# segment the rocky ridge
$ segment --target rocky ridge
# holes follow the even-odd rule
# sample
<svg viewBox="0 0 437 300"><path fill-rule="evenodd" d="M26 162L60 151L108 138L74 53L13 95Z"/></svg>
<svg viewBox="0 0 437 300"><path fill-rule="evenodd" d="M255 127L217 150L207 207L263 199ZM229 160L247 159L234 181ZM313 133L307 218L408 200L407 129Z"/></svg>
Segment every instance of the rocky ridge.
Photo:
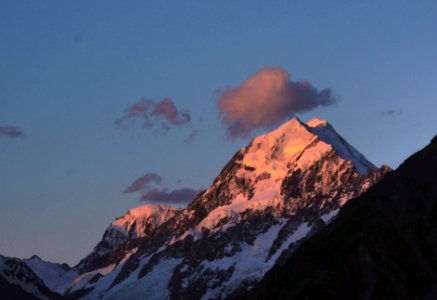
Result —
<svg viewBox="0 0 437 300"><path fill-rule="evenodd" d="M71 270L78 273L73 280L66 281L64 297L78 299L220 299L237 297L258 283L269 269L286 261L303 241L330 223L344 204L352 198L357 197L377 182L389 171L388 167L377 168L340 136L327 121L316 119L304 123L295 117L273 131L253 139L249 145L240 149L226 165L209 188L203 191L184 209L176 209L166 205L145 205L131 210L125 215L115 220L105 232L102 239L90 254Z"/></svg>

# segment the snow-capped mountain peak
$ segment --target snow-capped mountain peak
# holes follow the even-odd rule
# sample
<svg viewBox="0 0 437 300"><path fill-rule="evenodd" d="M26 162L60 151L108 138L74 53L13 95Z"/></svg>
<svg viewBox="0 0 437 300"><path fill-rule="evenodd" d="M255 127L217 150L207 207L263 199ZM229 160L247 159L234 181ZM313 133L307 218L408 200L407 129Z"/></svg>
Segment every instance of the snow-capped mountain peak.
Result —
<svg viewBox="0 0 437 300"><path fill-rule="evenodd" d="M110 224L110 228L123 232L127 235L131 235L133 238L137 237L141 237L145 236L149 232L154 229L174 215L175 209L168 205L164 204L144 204L144 205L131 209L124 215L118 218Z"/></svg>
<svg viewBox="0 0 437 300"><path fill-rule="evenodd" d="M56 264L48 263L43 261L37 257L26 260L22 260L17 258L11 258L0 255L0 293L1 299L30 299L34 300L38 299L51 300L59 300L63 298L56 292L61 291L62 293L65 291L62 286L58 285L62 280L64 285L69 283L69 279L63 276L69 271L64 271L60 273L52 273L53 267L56 268ZM41 270L41 265L45 265L46 270ZM51 275L59 275L59 278L55 278ZM46 274L50 278L43 278ZM27 263L32 260L31 266Z"/></svg>
<svg viewBox="0 0 437 300"><path fill-rule="evenodd" d="M59 294L63 294L66 290L71 282L78 276L78 273L74 270L70 268L67 264L58 264L45 261L36 255L34 255L28 259L24 259L23 261L37 276L41 278L45 285L53 291Z"/></svg>
<svg viewBox="0 0 437 300"><path fill-rule="evenodd" d="M76 268L80 275L72 281L66 293L68 297L84 299L219 299L235 296L253 286L274 264L279 263L293 252L303 240L319 230L333 219L341 207L350 199L359 195L375 183L387 172L388 168L378 169L341 137L327 121L315 119L305 123L297 118L293 118L271 132L254 138L248 146L241 148L225 166L209 188L200 193L185 209L176 209L166 205L145 205L132 209L112 222L91 254L82 260Z"/></svg>
<svg viewBox="0 0 437 300"><path fill-rule="evenodd" d="M210 187L201 193L184 209L173 211L168 207L151 206L134 209L112 223L106 232L102 242L82 264L87 271L72 286L71 292L84 292L86 288L96 287L83 299L92 299L101 295L109 299L118 299L128 295L133 298L176 299L224 298L241 290L245 290L259 280L265 272L283 257L290 254L304 238L317 231L332 219L345 202L363 192L382 177L387 169L378 169L343 139L326 120L314 119L306 124L297 118L293 118L271 132L257 137L247 146L240 149L218 175ZM140 220L148 219L157 211L166 215L156 229L144 235L145 226L136 227ZM119 250L110 250L114 243ZM136 233L130 236L125 233L131 231ZM131 241L135 237L140 243Z"/></svg>
<svg viewBox="0 0 437 300"><path fill-rule="evenodd" d="M368 171L376 169L376 166L369 161L358 151L346 141L343 137L338 134L335 130L327 121L315 118L307 123L308 128L312 133L317 135L320 140L330 144L336 151L338 155L347 160L350 160L354 165L359 173L363 175L367 173Z"/></svg>
<svg viewBox="0 0 437 300"><path fill-rule="evenodd" d="M94 249L92 253L82 260L80 262L76 268L82 273L113 264L117 259L125 254L125 247L127 242L131 242L140 239L149 237L155 233L159 226L174 216L180 209L174 208L165 204L145 204L138 207L131 209L124 215L114 220L108 227L103 235L102 239ZM113 254L119 252L116 256Z"/></svg>
<svg viewBox="0 0 437 300"><path fill-rule="evenodd" d="M306 123L306 125L313 128L315 127L319 127L324 128L322 127L330 126L329 122L325 120L315 117Z"/></svg>
<svg viewBox="0 0 437 300"><path fill-rule="evenodd" d="M297 167L303 169L309 166L315 161L319 160L326 152L333 150L341 157L351 161L356 167L358 172L363 175L370 170L377 168L342 138L327 121L316 118L313 119L306 124L296 117L294 117L273 131L255 138L252 142L246 149L247 153L243 160L243 164L253 167L264 165L269 161L278 161L285 163L291 160L296 160L298 163Z"/></svg>

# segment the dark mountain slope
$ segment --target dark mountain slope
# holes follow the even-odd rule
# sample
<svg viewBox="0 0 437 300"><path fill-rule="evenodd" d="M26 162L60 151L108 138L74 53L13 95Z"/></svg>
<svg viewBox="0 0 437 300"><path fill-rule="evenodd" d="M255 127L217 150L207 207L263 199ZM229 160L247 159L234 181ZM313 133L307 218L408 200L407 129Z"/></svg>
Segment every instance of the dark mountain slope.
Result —
<svg viewBox="0 0 437 300"><path fill-rule="evenodd" d="M437 299L437 135L427 147L411 156L397 170L390 173L381 181L361 196L348 202L331 224L301 245L290 259L280 266L276 266L268 272L260 283L245 297L249 299L416 299Z"/></svg>

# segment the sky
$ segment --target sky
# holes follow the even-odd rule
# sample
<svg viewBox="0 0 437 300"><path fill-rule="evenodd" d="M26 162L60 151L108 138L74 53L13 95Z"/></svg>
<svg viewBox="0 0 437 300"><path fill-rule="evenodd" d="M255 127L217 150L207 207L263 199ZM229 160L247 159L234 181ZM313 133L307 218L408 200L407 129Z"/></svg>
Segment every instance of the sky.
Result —
<svg viewBox="0 0 437 300"><path fill-rule="evenodd" d="M328 120L343 137L377 166L385 164L395 168L407 157L428 143L437 132L437 3L433 1L292 1L2 1L0 8L0 254L25 258L37 254L44 259L75 264L92 250L111 221L133 207L147 203L163 202L182 207L200 189L207 188L233 154L257 135L267 132L295 114L304 121L317 117Z"/></svg>

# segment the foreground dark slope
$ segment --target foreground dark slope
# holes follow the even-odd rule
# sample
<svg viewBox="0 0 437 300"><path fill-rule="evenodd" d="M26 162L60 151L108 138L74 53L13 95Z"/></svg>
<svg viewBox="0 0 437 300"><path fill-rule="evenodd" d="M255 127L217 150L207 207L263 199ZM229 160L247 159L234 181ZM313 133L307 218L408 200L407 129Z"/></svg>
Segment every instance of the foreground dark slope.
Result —
<svg viewBox="0 0 437 300"><path fill-rule="evenodd" d="M261 282L245 297L249 299L406 299L437 299L437 135L429 145L409 158L396 170L385 176L383 180L361 196L348 202L340 212L336 220L301 246L288 261L268 272Z"/></svg>

